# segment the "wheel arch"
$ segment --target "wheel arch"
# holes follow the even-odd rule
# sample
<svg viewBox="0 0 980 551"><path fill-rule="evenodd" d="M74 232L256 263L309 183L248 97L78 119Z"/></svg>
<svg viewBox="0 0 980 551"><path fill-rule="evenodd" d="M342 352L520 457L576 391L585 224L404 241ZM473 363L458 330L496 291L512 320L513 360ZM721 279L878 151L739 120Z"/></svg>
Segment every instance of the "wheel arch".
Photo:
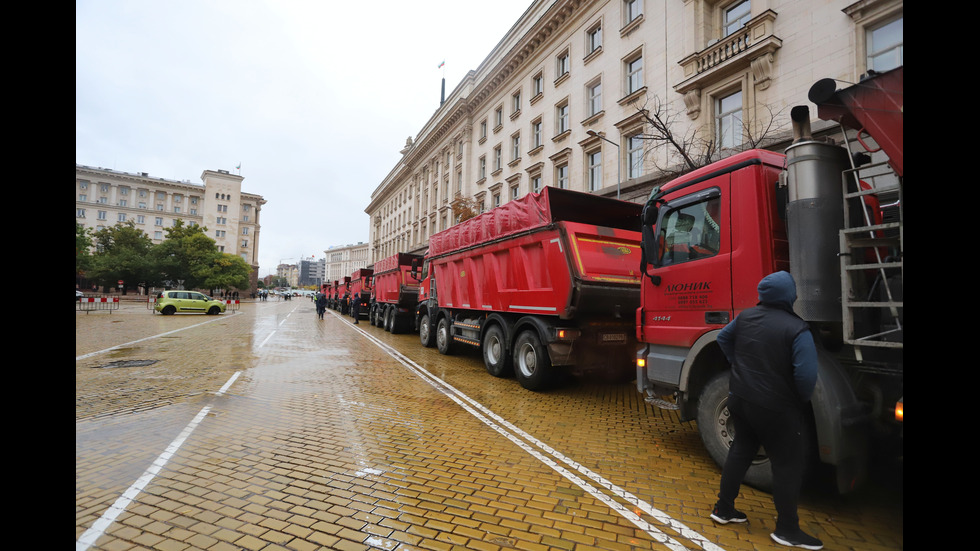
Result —
<svg viewBox="0 0 980 551"><path fill-rule="evenodd" d="M487 331L494 326L499 326L503 333L504 343L508 352L512 349L517 332L515 325L512 319L495 312L488 315L481 326L480 335L480 342L482 343Z"/></svg>
<svg viewBox="0 0 980 551"><path fill-rule="evenodd" d="M529 328L534 330L543 344L547 346L553 339L553 331L554 325L550 323L545 319L532 315L526 315L519 318L514 322L509 345L513 346L514 342L521 332Z"/></svg>
<svg viewBox="0 0 980 551"><path fill-rule="evenodd" d="M682 420L690 420L696 418L697 414L698 401L705 386L718 374L731 369L728 361L717 342L717 336L721 329L707 332L700 337L690 349L682 368L678 388L680 392L679 404Z"/></svg>

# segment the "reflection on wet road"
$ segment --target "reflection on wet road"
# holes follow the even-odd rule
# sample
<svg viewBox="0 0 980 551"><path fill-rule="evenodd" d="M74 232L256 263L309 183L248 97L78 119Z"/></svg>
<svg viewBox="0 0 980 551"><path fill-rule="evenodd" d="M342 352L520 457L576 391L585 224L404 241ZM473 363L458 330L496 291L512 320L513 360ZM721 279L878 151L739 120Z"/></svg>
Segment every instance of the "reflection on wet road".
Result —
<svg viewBox="0 0 980 551"><path fill-rule="evenodd" d="M752 549L769 545L774 513L769 496L745 487L741 502L752 520L746 527L717 527L708 520L719 472L701 448L695 427L643 403L634 387L577 379L544 394L525 391L513 380L489 377L478 355L443 356L419 345L416 335L393 335L335 314L317 321L311 302L246 303L235 315L165 317L137 311L76 319L76 548L108 549L127 544L152 548L329 549ZM846 501L817 491L801 507L801 520L832 549L902 548L901 504L877 493ZM154 360L154 364L109 368L102 366L117 361Z"/></svg>

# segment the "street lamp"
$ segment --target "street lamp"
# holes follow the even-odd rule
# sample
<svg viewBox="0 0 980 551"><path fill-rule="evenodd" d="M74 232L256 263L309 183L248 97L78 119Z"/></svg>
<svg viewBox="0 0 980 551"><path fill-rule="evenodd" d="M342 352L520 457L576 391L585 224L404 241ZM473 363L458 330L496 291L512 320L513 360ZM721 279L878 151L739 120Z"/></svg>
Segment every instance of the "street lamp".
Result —
<svg viewBox="0 0 980 551"><path fill-rule="evenodd" d="M609 143L616 147L617 151L617 199L620 199L621 171L620 145L608 139L604 136L604 132L598 132L591 129L587 130L587 134L591 136L596 137Z"/></svg>

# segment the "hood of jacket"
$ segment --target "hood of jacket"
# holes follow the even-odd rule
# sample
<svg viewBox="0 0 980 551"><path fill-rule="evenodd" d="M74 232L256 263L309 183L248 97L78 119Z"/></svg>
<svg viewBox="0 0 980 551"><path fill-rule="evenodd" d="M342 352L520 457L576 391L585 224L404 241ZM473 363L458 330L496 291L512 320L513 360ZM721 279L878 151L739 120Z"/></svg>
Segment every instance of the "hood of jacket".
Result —
<svg viewBox="0 0 980 551"><path fill-rule="evenodd" d="M795 281L789 273L785 271L779 271L762 278L758 286L759 303L776 306L791 310L797 296Z"/></svg>

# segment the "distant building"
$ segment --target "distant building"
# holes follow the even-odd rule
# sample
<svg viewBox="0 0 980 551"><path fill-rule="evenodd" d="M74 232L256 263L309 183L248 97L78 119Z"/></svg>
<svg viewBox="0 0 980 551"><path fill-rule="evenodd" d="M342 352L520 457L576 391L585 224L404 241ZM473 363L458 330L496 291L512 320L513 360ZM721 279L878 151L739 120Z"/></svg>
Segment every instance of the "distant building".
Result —
<svg viewBox="0 0 980 551"><path fill-rule="evenodd" d="M282 263L277 266L276 273L276 278L285 281L285 286L292 288L298 287L299 283L299 269L297 264L288 264Z"/></svg>
<svg viewBox="0 0 980 551"><path fill-rule="evenodd" d="M324 279L326 282L343 281L344 276L349 276L356 270L369 266L370 251L367 243L360 242L352 245L335 246L325 250L325 275Z"/></svg>
<svg viewBox="0 0 980 551"><path fill-rule="evenodd" d="M322 257L319 261L314 258L300 260L298 267L298 274L297 283L299 287L312 287L319 288L325 279L326 267L326 259Z"/></svg>
<svg viewBox="0 0 980 551"><path fill-rule="evenodd" d="M137 229L143 230L154 243L161 243L166 237L165 229L174 225L177 220L207 228L207 235L214 239L220 251L238 255L252 268L250 288L255 288L258 278L258 249L260 234L260 211L266 201L262 196L241 191L243 178L223 170L206 170L201 174L202 184L152 177L145 173L130 173L76 164L76 222L87 228L97 230L133 220Z"/></svg>

